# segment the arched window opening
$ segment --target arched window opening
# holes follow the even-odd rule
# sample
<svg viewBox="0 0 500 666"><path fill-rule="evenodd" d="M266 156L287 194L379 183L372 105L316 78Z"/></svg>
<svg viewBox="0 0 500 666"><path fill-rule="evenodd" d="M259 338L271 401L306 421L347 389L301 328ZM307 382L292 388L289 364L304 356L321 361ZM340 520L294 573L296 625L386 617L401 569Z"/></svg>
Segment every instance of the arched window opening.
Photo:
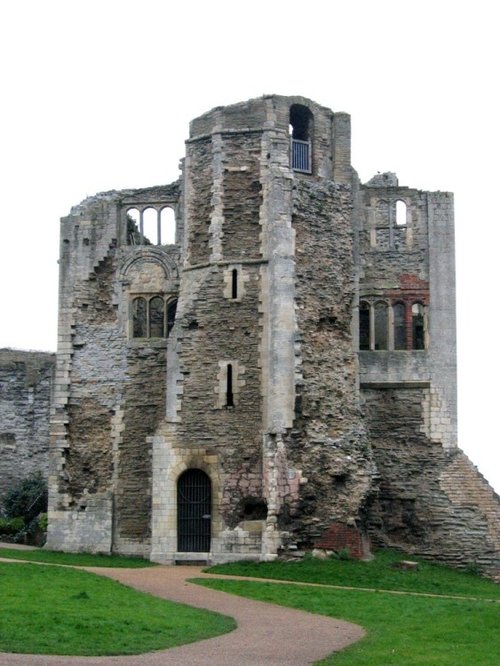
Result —
<svg viewBox="0 0 500 666"><path fill-rule="evenodd" d="M234 407L233 379L233 368L232 364L227 364L226 375L226 407Z"/></svg>
<svg viewBox="0 0 500 666"><path fill-rule="evenodd" d="M147 337L147 316L146 299L142 297L133 298L132 316L133 322L133 337L138 338Z"/></svg>
<svg viewBox="0 0 500 666"><path fill-rule="evenodd" d="M166 207L161 210L160 215L159 235L158 240L158 244L165 245L175 244L176 240L176 226L175 213L173 209L169 207Z"/></svg>
<svg viewBox="0 0 500 666"><path fill-rule="evenodd" d="M199 469L188 469L179 476L177 483L177 551L182 552L201 552L206 553L210 552L211 530L211 506L212 502L211 483L210 479L206 473Z"/></svg>
<svg viewBox="0 0 500 666"><path fill-rule="evenodd" d="M425 350L425 334L424 311L423 305L419 303L414 303L412 306L412 346L414 350Z"/></svg>
<svg viewBox="0 0 500 666"><path fill-rule="evenodd" d="M149 337L164 338L164 301L162 297L156 296L151 299L149 303Z"/></svg>
<svg viewBox="0 0 500 666"><path fill-rule="evenodd" d="M311 148L312 144L313 124L313 116L309 108L300 104L295 104L290 107L289 122L291 126L291 165L293 170L306 173L311 173L312 169Z"/></svg>
<svg viewBox="0 0 500 666"><path fill-rule="evenodd" d="M232 299L237 299L238 297L238 270L236 269L232 269L231 278L231 295Z"/></svg>
<svg viewBox="0 0 500 666"><path fill-rule="evenodd" d="M157 244L158 234L158 214L155 209L150 207L143 211L143 228L144 244Z"/></svg>
<svg viewBox="0 0 500 666"><path fill-rule="evenodd" d="M375 334L375 350L387 350L388 346L388 308L386 303L382 302L378 302L375 306L374 330Z"/></svg>
<svg viewBox="0 0 500 666"><path fill-rule="evenodd" d="M407 222L407 206L405 202L399 199L396 203L396 226L400 227L402 226L406 226Z"/></svg>
<svg viewBox="0 0 500 666"><path fill-rule="evenodd" d="M140 217L140 211L134 208L130 208L132 209L127 210L126 216L127 222L127 245L141 245Z"/></svg>
<svg viewBox="0 0 500 666"><path fill-rule="evenodd" d="M361 302L359 309L359 350L370 350L370 305L366 302Z"/></svg>
<svg viewBox="0 0 500 666"><path fill-rule="evenodd" d="M406 311L404 303L396 303L393 307L394 329L394 350L406 350L406 330L405 313Z"/></svg>
<svg viewBox="0 0 500 666"><path fill-rule="evenodd" d="M174 325L175 321L177 305L177 298L168 304L167 309L167 336L169 335Z"/></svg>

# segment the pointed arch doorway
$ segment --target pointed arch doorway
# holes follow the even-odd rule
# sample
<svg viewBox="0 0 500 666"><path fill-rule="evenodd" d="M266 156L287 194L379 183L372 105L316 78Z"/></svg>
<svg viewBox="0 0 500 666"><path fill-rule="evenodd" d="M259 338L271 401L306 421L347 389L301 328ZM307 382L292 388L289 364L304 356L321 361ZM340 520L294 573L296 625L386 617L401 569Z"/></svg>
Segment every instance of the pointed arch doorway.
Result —
<svg viewBox="0 0 500 666"><path fill-rule="evenodd" d="M177 483L177 552L209 552L211 537L211 508L212 500L211 481L208 475L200 469L188 469L179 476Z"/></svg>

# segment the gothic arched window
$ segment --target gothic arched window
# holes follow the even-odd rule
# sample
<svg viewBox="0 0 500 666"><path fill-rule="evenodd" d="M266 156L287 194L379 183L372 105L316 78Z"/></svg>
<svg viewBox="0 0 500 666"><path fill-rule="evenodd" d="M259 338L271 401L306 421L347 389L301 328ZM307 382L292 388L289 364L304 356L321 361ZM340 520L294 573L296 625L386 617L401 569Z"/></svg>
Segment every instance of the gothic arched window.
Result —
<svg viewBox="0 0 500 666"><path fill-rule="evenodd" d="M388 350L388 308L387 303L378 301L375 305L374 327L375 337L375 350Z"/></svg>
<svg viewBox="0 0 500 666"><path fill-rule="evenodd" d="M412 346L414 350L425 350L425 331L424 310L424 306L420 303L414 303L412 306Z"/></svg>
<svg viewBox="0 0 500 666"><path fill-rule="evenodd" d="M397 303L393 305L394 349L397 350L406 350L406 326L405 317L406 309L404 303Z"/></svg>

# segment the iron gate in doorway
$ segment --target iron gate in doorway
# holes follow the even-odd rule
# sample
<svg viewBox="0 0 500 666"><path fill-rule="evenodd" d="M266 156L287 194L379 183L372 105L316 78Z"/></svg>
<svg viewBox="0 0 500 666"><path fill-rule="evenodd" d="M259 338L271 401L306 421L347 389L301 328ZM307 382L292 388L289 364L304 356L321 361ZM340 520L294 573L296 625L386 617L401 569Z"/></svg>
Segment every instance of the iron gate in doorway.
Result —
<svg viewBox="0 0 500 666"><path fill-rule="evenodd" d="M211 536L211 481L207 474L199 469L188 469L179 477L177 485L177 552L209 552Z"/></svg>

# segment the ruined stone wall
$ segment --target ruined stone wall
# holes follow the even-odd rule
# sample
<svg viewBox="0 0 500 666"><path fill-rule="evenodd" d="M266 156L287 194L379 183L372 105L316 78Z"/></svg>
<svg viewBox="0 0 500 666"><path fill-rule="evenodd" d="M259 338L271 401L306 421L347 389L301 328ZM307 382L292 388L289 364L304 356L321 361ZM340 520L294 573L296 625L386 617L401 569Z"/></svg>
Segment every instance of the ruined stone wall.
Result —
<svg viewBox="0 0 500 666"><path fill-rule="evenodd" d="M310 544L333 522L355 522L359 517L359 511L370 486L372 470L371 456L361 420L357 382L357 360L353 348L351 334L352 304L355 292L351 232L352 197L349 187L326 182L311 182L304 179L295 183L293 224L296 234L296 298L300 373L296 388L296 416L289 444L289 458L307 480L300 485L300 501L288 507L289 513L281 518L303 542Z"/></svg>
<svg viewBox="0 0 500 666"><path fill-rule="evenodd" d="M375 540L462 565L470 560L493 568L498 551L497 500L456 447L456 394L453 237L453 198L447 193L428 193L400 186L394 173L380 174L361 186L350 164L350 118L301 97L268 96L213 110L191 122L182 180L169 186L105 193L82 202L61 223L59 343L52 428L49 547L138 553L162 562L178 560L177 482L184 470L196 468L206 473L212 486L211 528L211 556L220 561L240 557L274 558L282 546L339 543L367 527ZM159 294L168 308L178 299L177 316L169 336L156 339L136 331L136 303L147 309ZM164 207L176 211L176 246L153 246L141 237L146 211L153 207L161 221ZM377 303L386 309L387 340L377 343L376 315ZM369 309L369 344L358 350L359 303L364 323ZM418 305L423 320L413 320L413 305ZM133 208L139 217L138 227L128 217ZM404 304L404 322L394 325ZM292 159L307 153L307 164Z"/></svg>
<svg viewBox="0 0 500 666"><path fill-rule="evenodd" d="M50 353L22 351L7 349L1 349L0 354L0 497L17 483L32 473L40 471L46 476L48 472L49 427L50 407L55 361L55 355Z"/></svg>
<svg viewBox="0 0 500 666"><path fill-rule="evenodd" d="M204 279L191 309L186 311L179 322L182 350L181 370L184 374L182 401L182 419L178 427L178 441L188 448L202 446L220 454L221 475L224 480L221 513L226 524L233 527L242 517L242 504L245 497L262 497L260 430L261 410L258 321L259 272L255 267L245 267L246 284L244 297L238 302L221 298L224 288L224 270L218 266L206 270ZM234 407L226 405L226 378L224 371L227 363L231 363L233 368Z"/></svg>
<svg viewBox="0 0 500 666"><path fill-rule="evenodd" d="M127 205L162 205L161 189L115 192L84 202L62 221L60 320L56 410L52 425L53 443L48 546L62 549L147 553L150 534L151 510L151 438L165 412L166 340L133 338L132 307L134 297L150 298L156 294L164 294L166 301L177 293L176 270L177 252L148 245L136 247L127 245ZM170 203L172 192L167 188L162 197Z"/></svg>
<svg viewBox="0 0 500 666"><path fill-rule="evenodd" d="M189 250L187 258L193 265L207 260L207 255L209 236L209 228L211 217L212 159L212 143L209 138L196 143L196 149L190 152L188 158L188 170L189 178L186 188L189 195L186 214L189 220L189 229L187 240Z"/></svg>
<svg viewBox="0 0 500 666"><path fill-rule="evenodd" d="M498 529L500 522L500 499L459 448L447 452L439 442L432 442L426 435L428 415L429 389L407 388L402 387L397 389L363 389L367 427L379 475L379 483L375 485L367 509L369 533L377 545L397 547L411 553L456 566L475 564L492 572L500 567L500 539Z"/></svg>
<svg viewBox="0 0 500 666"><path fill-rule="evenodd" d="M182 388L176 444L184 448L188 457L190 449L200 447L218 455L222 493L221 504L217 509L226 526L233 527L242 519L245 498L262 498L260 427L262 410L260 368L260 350L259 307L261 286L259 252L261 190L259 179L260 133L244 133L227 136L215 135L212 142L201 140L188 143L187 194L187 225L189 242L187 254L191 264L211 260L212 264L192 270L188 268L182 277L178 316L175 333L180 352L180 369ZM227 370L229 364L232 371L233 404L227 405ZM236 294L232 290L232 271L236 271ZM207 146L212 147L211 162L208 158Z"/></svg>

